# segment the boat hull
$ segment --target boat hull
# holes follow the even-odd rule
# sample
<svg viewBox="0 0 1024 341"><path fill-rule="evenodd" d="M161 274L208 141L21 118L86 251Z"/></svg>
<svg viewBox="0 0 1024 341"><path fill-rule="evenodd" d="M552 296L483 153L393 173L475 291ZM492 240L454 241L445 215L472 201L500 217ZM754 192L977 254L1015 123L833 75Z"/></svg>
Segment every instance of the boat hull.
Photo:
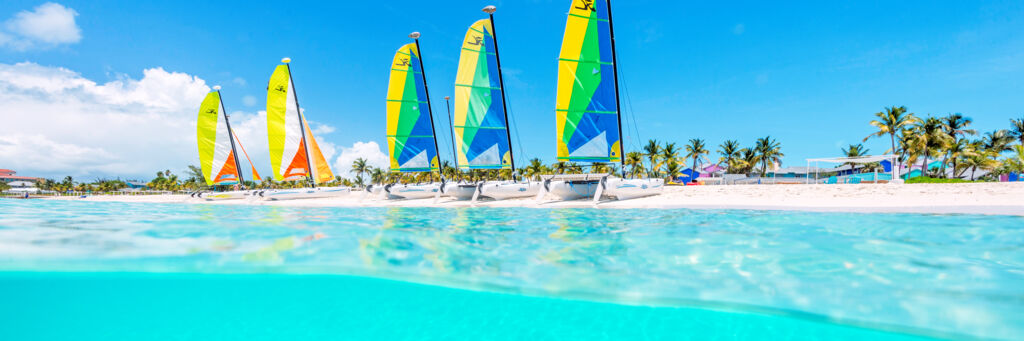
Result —
<svg viewBox="0 0 1024 341"><path fill-rule="evenodd" d="M549 182L547 187L548 193L556 196L561 200L573 200L593 197L597 189L600 185L600 179L595 179L593 180L554 180Z"/></svg>
<svg viewBox="0 0 1024 341"><path fill-rule="evenodd" d="M274 201L281 200L306 199L338 197L348 195L352 190L347 187L319 187L315 188L284 189L261 191L258 195L264 200Z"/></svg>
<svg viewBox="0 0 1024 341"><path fill-rule="evenodd" d="M429 184L416 184L412 185L404 184L398 184L389 186L385 188L391 199L420 199L431 198L437 195L440 190L441 183L431 183Z"/></svg>
<svg viewBox="0 0 1024 341"><path fill-rule="evenodd" d="M492 198L496 200L502 200L518 198L535 197L543 184L539 182L516 182L506 181L504 182L488 182L482 185L480 196L484 196Z"/></svg>
<svg viewBox="0 0 1024 341"><path fill-rule="evenodd" d="M202 192L196 193L195 197L207 201L229 200L244 199L250 197L254 191L244 190L240 190L238 191L212 192Z"/></svg>
<svg viewBox="0 0 1024 341"><path fill-rule="evenodd" d="M475 192L477 188L477 184L452 184L450 183L445 185L444 195L460 200L470 200Z"/></svg>
<svg viewBox="0 0 1024 341"><path fill-rule="evenodd" d="M649 196L660 195L664 189L664 179L633 179L609 178L605 180L605 186L602 195L612 197L618 200L624 200Z"/></svg>

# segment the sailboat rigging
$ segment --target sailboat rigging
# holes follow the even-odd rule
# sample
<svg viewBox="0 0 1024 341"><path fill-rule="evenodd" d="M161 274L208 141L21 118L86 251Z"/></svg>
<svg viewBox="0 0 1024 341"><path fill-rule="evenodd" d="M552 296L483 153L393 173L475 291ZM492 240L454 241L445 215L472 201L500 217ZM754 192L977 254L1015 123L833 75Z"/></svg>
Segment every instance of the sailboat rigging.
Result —
<svg viewBox="0 0 1024 341"><path fill-rule="evenodd" d="M404 45L396 51L391 67L386 104L388 150L392 172L440 172L438 149L432 111L418 39L421 35L414 31L410 36L415 42ZM443 183L437 182L422 184L394 184L385 186L384 191L394 199L418 199L434 197L441 193ZM426 105L427 110L422 110L422 105Z"/></svg>
<svg viewBox="0 0 1024 341"><path fill-rule="evenodd" d="M621 163L622 177L598 174L587 174L579 176L553 177L545 182L545 190L564 200L592 197L596 203L603 196L625 199L658 194L663 190L663 179L625 179L625 170L618 86L617 61L611 9L611 1L573 0L568 14L562 47L558 60L559 65L556 102L556 144L558 161L600 162Z"/></svg>
<svg viewBox="0 0 1024 341"><path fill-rule="evenodd" d="M238 189L231 191L209 192L197 192L192 196L208 200L237 199L246 197L250 192L246 190L239 154L236 147L237 137L231 127L228 116L224 107L220 91L220 86L215 86L213 91L208 94L200 106L199 114L197 120L197 144L200 157L200 166L205 182L210 186L236 185ZM255 179L259 179L259 173L252 166L252 173Z"/></svg>
<svg viewBox="0 0 1024 341"><path fill-rule="evenodd" d="M334 176L320 148L298 103L297 97L290 67L291 58L284 58L281 65L277 66L269 81L267 100L267 126L269 150L273 176L276 181L304 181L310 187L302 188L260 191L259 195L268 200L275 200L330 197L348 194L350 189L346 187L317 187L320 184L334 180Z"/></svg>

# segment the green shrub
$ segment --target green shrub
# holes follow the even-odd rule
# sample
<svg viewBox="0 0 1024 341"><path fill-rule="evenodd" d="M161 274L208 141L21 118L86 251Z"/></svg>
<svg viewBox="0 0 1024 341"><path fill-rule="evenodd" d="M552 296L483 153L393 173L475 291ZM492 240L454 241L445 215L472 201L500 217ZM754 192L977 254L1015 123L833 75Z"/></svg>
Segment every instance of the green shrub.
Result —
<svg viewBox="0 0 1024 341"><path fill-rule="evenodd" d="M932 178L930 177L915 177L905 181L905 183L909 184L920 183L969 183L975 181L972 181L961 179Z"/></svg>

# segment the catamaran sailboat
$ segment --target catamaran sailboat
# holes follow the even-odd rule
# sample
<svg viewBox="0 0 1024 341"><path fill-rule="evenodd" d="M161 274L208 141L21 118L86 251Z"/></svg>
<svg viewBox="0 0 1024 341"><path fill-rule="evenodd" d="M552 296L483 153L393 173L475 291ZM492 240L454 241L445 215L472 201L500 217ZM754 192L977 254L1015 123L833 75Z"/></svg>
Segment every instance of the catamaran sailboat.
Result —
<svg viewBox="0 0 1024 341"><path fill-rule="evenodd" d="M300 109L290 71L290 58L284 58L281 65L277 66L271 77L268 87L267 106L267 123L270 158L274 179L278 181L293 181L300 180L307 181L310 187L306 188L268 190L257 192L265 200L278 200L335 197L348 194L351 190L346 187L318 187L319 184L333 180L334 176L315 139L303 113Z"/></svg>
<svg viewBox="0 0 1024 341"><path fill-rule="evenodd" d="M439 171L438 150L435 136L432 112L418 41L420 34L415 32L409 35L415 41L401 47L395 54L391 67L386 105L387 125L387 137L391 172L432 172ZM439 196L442 189L442 182L433 182L424 184L390 184L383 187L389 198L400 199L421 199Z"/></svg>
<svg viewBox="0 0 1024 341"><path fill-rule="evenodd" d="M463 43L455 87L455 116L452 124L456 149L456 166L461 170L495 169L516 171L514 156L511 147L511 136L508 123L508 114L493 14L497 8L493 6L487 6L483 10L490 18L476 21L468 30ZM499 199L534 196L540 188L540 182L505 180L471 184L466 182L453 187L448 194L458 199L476 199L481 196Z"/></svg>
<svg viewBox="0 0 1024 341"><path fill-rule="evenodd" d="M556 103L557 161L623 163L623 153L621 137L621 111L619 106L617 69L610 1L574 0L570 6L559 61ZM569 200L592 197L596 203L603 196L609 196L620 200L660 194L664 187L664 179L628 179L599 174L549 177L545 182L543 192L538 195L539 200L548 192L564 200Z"/></svg>
<svg viewBox="0 0 1024 341"><path fill-rule="evenodd" d="M244 180L241 170L241 164L237 152L236 145L241 148L252 168L253 177L258 181L260 178L232 129L221 97L220 86L215 86L213 91L208 94L200 106L197 122L197 142L200 159L200 166L204 179L209 186L222 185L240 185L242 190L215 192L200 191L191 196L207 200L241 199L250 195L252 191L244 189Z"/></svg>

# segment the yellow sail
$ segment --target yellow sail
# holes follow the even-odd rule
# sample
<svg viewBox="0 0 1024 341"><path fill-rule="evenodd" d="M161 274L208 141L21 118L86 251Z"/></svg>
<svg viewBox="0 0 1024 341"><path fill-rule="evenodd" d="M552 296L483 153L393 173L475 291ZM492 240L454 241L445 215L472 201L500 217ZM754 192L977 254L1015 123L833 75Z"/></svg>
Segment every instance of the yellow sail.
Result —
<svg viewBox="0 0 1024 341"><path fill-rule="evenodd" d="M310 178L319 183L333 180L334 176L329 167L304 117L299 110L294 92L295 88L290 76L289 64L282 64L277 67L272 75L268 86L267 107L267 119L268 139L271 163L274 179L278 181L289 181ZM309 167L309 162L313 162L313 167ZM307 144L309 149L307 154Z"/></svg>
<svg viewBox="0 0 1024 341"><path fill-rule="evenodd" d="M201 104L197 120L197 142L200 159L200 167L207 185L228 185L237 183L239 178L234 155L231 148L230 133L226 125L226 121L222 118L223 109L219 94L216 90L209 93Z"/></svg>

